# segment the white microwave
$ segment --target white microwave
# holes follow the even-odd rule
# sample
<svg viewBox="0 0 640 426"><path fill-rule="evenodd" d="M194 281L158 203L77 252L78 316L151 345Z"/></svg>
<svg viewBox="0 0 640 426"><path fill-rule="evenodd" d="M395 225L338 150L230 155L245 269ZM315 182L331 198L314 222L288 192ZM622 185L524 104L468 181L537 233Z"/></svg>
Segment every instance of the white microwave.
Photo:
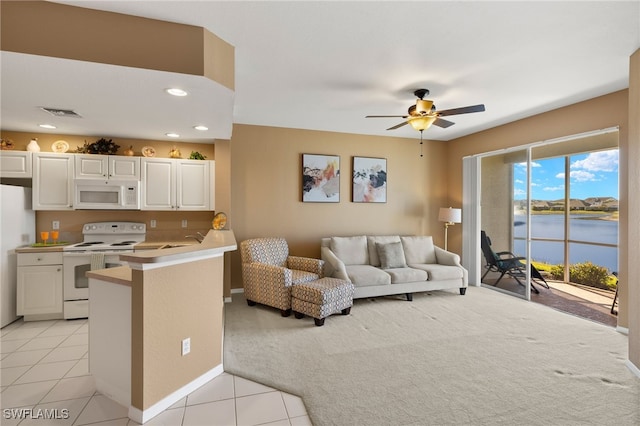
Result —
<svg viewBox="0 0 640 426"><path fill-rule="evenodd" d="M74 184L74 209L81 209L120 210L140 210L140 198L139 181L105 180L81 179L75 179Z"/></svg>

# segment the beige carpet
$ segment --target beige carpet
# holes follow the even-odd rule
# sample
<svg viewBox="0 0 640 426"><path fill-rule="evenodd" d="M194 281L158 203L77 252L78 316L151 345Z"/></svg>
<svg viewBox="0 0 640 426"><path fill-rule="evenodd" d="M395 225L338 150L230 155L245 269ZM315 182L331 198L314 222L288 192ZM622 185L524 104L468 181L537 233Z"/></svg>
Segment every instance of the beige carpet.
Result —
<svg viewBox="0 0 640 426"><path fill-rule="evenodd" d="M627 356L627 337L608 327L484 288L471 287L463 297L456 292L437 292L416 294L412 303L400 298L357 299L349 316L336 315L327 319L323 327L314 327L312 319L282 318L277 310L259 306L249 308L241 295L234 295L233 302L226 305L224 361L225 371L301 396L314 425L640 425L640 380L625 367Z"/></svg>

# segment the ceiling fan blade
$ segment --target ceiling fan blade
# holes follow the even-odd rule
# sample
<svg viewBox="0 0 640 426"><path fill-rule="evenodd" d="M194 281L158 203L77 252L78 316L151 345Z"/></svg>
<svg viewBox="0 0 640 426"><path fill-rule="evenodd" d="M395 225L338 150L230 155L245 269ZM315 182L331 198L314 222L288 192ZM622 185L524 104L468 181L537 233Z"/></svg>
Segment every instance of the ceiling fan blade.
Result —
<svg viewBox="0 0 640 426"><path fill-rule="evenodd" d="M432 124L439 127L443 128L447 128L455 124L455 123L450 121L439 118L437 118Z"/></svg>
<svg viewBox="0 0 640 426"><path fill-rule="evenodd" d="M367 118L406 118L409 116L405 115L368 115L364 117Z"/></svg>
<svg viewBox="0 0 640 426"><path fill-rule="evenodd" d="M408 121L406 121L394 126L387 129L385 130L394 130L399 128L403 126L408 124Z"/></svg>
<svg viewBox="0 0 640 426"><path fill-rule="evenodd" d="M445 116L463 114L469 113L482 112L486 110L484 104L475 105L451 109L436 112L438 116Z"/></svg>

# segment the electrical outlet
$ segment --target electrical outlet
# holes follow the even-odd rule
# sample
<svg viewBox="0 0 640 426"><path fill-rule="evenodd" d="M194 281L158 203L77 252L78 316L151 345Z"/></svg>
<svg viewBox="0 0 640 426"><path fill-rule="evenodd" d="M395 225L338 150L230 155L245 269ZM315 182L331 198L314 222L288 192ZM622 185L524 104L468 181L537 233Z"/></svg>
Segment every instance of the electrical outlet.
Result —
<svg viewBox="0 0 640 426"><path fill-rule="evenodd" d="M60 222L56 220L52 221L52 229L55 230L59 230L60 226Z"/></svg>
<svg viewBox="0 0 640 426"><path fill-rule="evenodd" d="M187 228L187 225L188 223L186 219L183 219L182 222L182 228Z"/></svg>
<svg viewBox="0 0 640 426"><path fill-rule="evenodd" d="M182 356L184 356L190 353L190 338L187 338L182 340Z"/></svg>
<svg viewBox="0 0 640 426"><path fill-rule="evenodd" d="M157 224L156 220L155 219L151 219L150 222L150 227L152 228L156 228Z"/></svg>

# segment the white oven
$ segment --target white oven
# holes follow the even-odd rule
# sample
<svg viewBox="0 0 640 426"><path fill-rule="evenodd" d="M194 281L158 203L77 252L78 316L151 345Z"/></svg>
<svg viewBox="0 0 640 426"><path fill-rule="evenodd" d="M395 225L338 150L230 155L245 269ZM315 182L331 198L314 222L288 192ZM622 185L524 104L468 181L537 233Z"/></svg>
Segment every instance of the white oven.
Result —
<svg viewBox="0 0 640 426"><path fill-rule="evenodd" d="M84 179L76 179L74 182L74 209L81 209L120 210L140 210L139 181L106 180Z"/></svg>
<svg viewBox="0 0 640 426"><path fill-rule="evenodd" d="M126 265L127 263L119 260L119 255L134 250L124 250L115 252L69 252L63 254L63 283L64 305L64 319L83 318L88 318L89 295L88 280L86 273L92 269L92 259L99 257L103 258L105 268L109 268Z"/></svg>
<svg viewBox="0 0 640 426"><path fill-rule="evenodd" d="M84 241L63 248L63 281L64 319L87 318L89 314L89 299L90 295L89 282L86 273L91 270L111 268L125 265L128 263L119 259L119 255L133 252L135 244L145 241L146 227L144 223L130 222L98 222L85 224L83 228Z"/></svg>

